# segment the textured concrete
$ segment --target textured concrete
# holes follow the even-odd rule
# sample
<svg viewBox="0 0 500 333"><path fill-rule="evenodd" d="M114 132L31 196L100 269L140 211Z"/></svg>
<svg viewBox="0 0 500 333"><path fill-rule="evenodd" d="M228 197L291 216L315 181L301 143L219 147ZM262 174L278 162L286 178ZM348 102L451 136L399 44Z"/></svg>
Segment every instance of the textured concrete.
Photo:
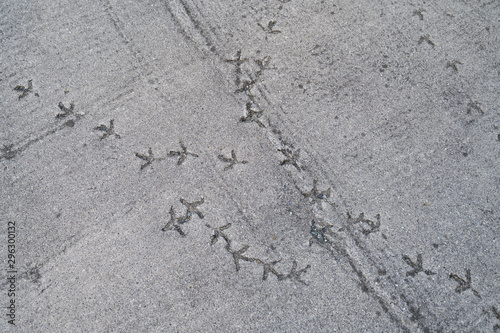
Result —
<svg viewBox="0 0 500 333"><path fill-rule="evenodd" d="M0 91L1 245L1 332L485 332L500 331L500 97L500 4L496 1L378 1L261 0L215 1L185 0L5 1L0 2ZM15 265L8 268L8 222L15 222ZM7 306L15 299L15 326L8 323ZM15 269L15 297L8 297L10 270Z"/></svg>

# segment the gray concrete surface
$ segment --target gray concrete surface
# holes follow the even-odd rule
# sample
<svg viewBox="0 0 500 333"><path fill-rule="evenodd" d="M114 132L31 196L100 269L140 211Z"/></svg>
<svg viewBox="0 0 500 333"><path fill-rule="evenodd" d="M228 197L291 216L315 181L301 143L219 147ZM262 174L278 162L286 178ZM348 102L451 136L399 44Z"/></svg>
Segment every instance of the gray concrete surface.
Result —
<svg viewBox="0 0 500 333"><path fill-rule="evenodd" d="M500 331L499 233L500 211L500 42L498 1L367 1L271 0L205 1L194 0L4 1L0 2L1 216L2 332L485 332ZM8 227L15 223L15 264L8 261ZM9 324L6 307L15 300L15 325ZM13 284L16 296L7 296Z"/></svg>

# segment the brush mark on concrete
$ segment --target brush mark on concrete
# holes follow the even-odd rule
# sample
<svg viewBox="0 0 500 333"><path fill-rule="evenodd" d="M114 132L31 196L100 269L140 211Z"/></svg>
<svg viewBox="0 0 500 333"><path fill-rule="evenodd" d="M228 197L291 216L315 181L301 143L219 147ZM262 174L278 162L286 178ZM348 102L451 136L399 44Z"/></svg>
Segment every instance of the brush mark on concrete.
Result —
<svg viewBox="0 0 500 333"><path fill-rule="evenodd" d="M145 64L144 59L137 47L131 38L128 38L125 33L124 23L120 20L119 16L115 13L111 4L109 0L101 0L104 5L104 10L108 16L110 22L121 40L121 44L125 45L130 51L133 56L139 64ZM144 69L141 71L144 72Z"/></svg>
<svg viewBox="0 0 500 333"><path fill-rule="evenodd" d="M1 150L2 154L0 155L0 159L6 159L8 160L13 158L27 149L32 145L41 141L47 137L58 132L59 131L68 127L74 127L75 123L81 118L79 116L73 120L69 120L62 124L54 128L47 130L41 134L39 134L36 138L28 140L28 141L22 144L14 145L16 144L11 144L5 145Z"/></svg>
<svg viewBox="0 0 500 333"><path fill-rule="evenodd" d="M188 41L198 46L194 35L190 35L188 32L195 33L199 35L204 42L206 47L213 53L217 54L217 50L215 45L210 35L203 27L202 23L197 19L196 14L187 4L185 0L174 0L176 6L182 9L183 14L187 17L189 21L188 25L184 24L179 12L175 12L172 7L170 3L166 0L162 1L165 8L172 18L179 31L184 38ZM189 29L189 25L193 27L193 29Z"/></svg>
<svg viewBox="0 0 500 333"><path fill-rule="evenodd" d="M410 328L405 325L402 318L395 312L389 304L391 303L378 293L371 284L369 280L363 272L362 270L356 263L352 256L350 255L345 247L335 242L331 242L332 251L342 256L344 260L348 263L353 273L357 276L360 289L365 292L378 302L382 309L388 316L391 321L395 324L404 332L411 332ZM418 323L424 330L427 329L422 322L419 321Z"/></svg>

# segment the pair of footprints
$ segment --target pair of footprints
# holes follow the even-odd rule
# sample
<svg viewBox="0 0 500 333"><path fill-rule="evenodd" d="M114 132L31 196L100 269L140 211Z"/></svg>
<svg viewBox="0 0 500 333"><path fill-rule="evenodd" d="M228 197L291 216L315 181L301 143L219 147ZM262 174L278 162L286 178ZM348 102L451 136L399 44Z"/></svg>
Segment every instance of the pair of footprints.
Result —
<svg viewBox="0 0 500 333"><path fill-rule="evenodd" d="M331 240L327 237L326 233L329 232L333 225L327 224L323 227L317 226L315 220L312 220L310 228L310 233L312 236L309 241L309 246L312 246L313 243L316 243L320 245L331 243ZM378 213L376 216L376 221L369 220L364 217L364 213L360 213L357 219L353 219L350 213L348 213L348 223L355 224L360 223L364 223L365 226L369 227L369 229L362 229L363 234L367 235L373 232L379 231L380 225L380 216ZM322 193L327 191L322 191L324 192L319 192L322 197L324 196ZM314 186L311 192L316 188ZM330 189L326 190L329 192ZM339 229L342 230L343 228Z"/></svg>
<svg viewBox="0 0 500 333"><path fill-rule="evenodd" d="M13 88L14 91L17 91L21 93L18 97L19 101L20 100L27 96L32 92L33 92L33 84L31 79L29 80L28 81L27 86L22 85L18 85ZM61 111L62 112L58 114L57 113L56 118L64 118L71 115L75 114L74 110L74 103L71 103L69 107L67 107L61 102L59 102L58 106ZM39 96L38 92L33 94L38 97ZM78 116L81 114L76 114Z"/></svg>

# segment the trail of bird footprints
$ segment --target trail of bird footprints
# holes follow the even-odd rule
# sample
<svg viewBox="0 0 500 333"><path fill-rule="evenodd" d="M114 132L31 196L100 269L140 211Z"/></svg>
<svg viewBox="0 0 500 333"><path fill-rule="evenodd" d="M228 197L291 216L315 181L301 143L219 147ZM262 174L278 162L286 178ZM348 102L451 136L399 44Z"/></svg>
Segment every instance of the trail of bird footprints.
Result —
<svg viewBox="0 0 500 333"><path fill-rule="evenodd" d="M234 59L226 59L226 63L234 64L236 77L234 81L237 87L234 93L244 93L249 100L246 104L246 115L240 118L241 123L255 122L261 128L267 128L263 121L264 110L259 105L252 91L259 83L262 73L268 66L270 62L270 57L253 60L258 69L253 73L251 71L243 72L243 66L253 61L242 56L242 51L238 50ZM307 284L301 279L301 275L306 273L310 265L297 271L297 262L293 261L292 269L288 275L284 275L276 271L275 267L282 259L266 263L259 259L248 257L244 255L250 246L247 245L236 251L231 248L231 241L225 232L232 224L227 224L216 229L208 224L206 225L214 231L211 241L212 246L221 238L226 241L226 250L232 255L237 271L241 268L240 261L253 262L262 265L263 269L262 281L266 281L270 274L274 274L278 280L293 279L302 283ZM381 217L378 213L374 220L366 218L362 212L356 217L347 211L347 227L360 225L358 230L366 237L380 231ZM316 244L322 247L333 242L328 235L333 234L331 230L333 226L329 224L320 225L313 219L310 225L310 233L309 246ZM430 270L424 268L422 254L418 253L415 261L406 255L402 255L402 261L412 269L405 272L407 277L415 277L420 273L430 276L438 274ZM284 147L277 150L286 158L280 162L281 166L292 166L299 172L306 169L300 165L300 148L293 150L288 147ZM304 197L309 199L312 204L319 204L331 196L331 188L320 191L317 186L318 181L314 178L312 189L307 192L297 188ZM458 283L455 292L459 294L470 289L474 295L480 298L479 292L472 288L471 270L467 269L465 279L452 272L448 277ZM282 33L274 28L276 21L269 21L267 26L258 22L259 27L269 35ZM471 100L467 106L467 113L476 112L480 114L484 114L479 102ZM425 34L419 39L418 44L426 43L434 48L436 44ZM448 63L446 68L450 68L457 72L461 61L455 60ZM413 12L422 20L425 9ZM416 309L414 315L415 320L422 317ZM493 311L497 318L500 318L500 314L493 307ZM497 331L500 327L500 323L493 328ZM357 273L361 280L366 278ZM230 161L224 157L223 161ZM387 237L382 234L383 239ZM334 207L334 203L329 203Z"/></svg>
<svg viewBox="0 0 500 333"><path fill-rule="evenodd" d="M310 198L313 203L319 203L320 201L330 197L331 195L331 188L327 188L329 189L323 191L319 191L317 188L317 181L315 178L313 181L313 185L312 189L308 192L304 192L299 189L299 190L304 197L309 198Z"/></svg>
<svg viewBox="0 0 500 333"><path fill-rule="evenodd" d="M225 249L232 257L237 273L241 268L241 262L251 262L263 266L263 273L262 280L267 280L269 273L274 274L279 281L290 279L306 285L308 284L301 279L301 275L305 273L312 266L308 265L301 269L297 269L298 264L294 259L290 272L286 274L280 273L273 266L282 261L280 259L275 261L269 262L256 258L243 255L251 246L245 245L237 250L232 247L232 241L225 231L231 227L231 223L218 227L214 227L207 223L206 226L212 230L213 234L210 239L210 244L213 246L221 239L225 241ZM205 216L197 207L204 203L204 198L191 203L182 198L179 200L186 207L184 215L177 216L172 205L169 212L171 218L161 230L165 232L168 231L175 231L185 238L186 234L181 228L181 225L188 223L195 214L202 220Z"/></svg>
<svg viewBox="0 0 500 333"><path fill-rule="evenodd" d="M259 108L252 91L271 61L270 56L259 59L242 58L242 51L238 50L234 59L225 59L226 63L234 64L236 77L234 82L238 86L234 93L245 93L249 100L246 104L246 114L238 120L242 123L255 123L261 128L266 128L262 118L264 111ZM223 239L226 243L224 247L232 257L238 272L241 267L240 262L253 262L263 267L263 273L262 280L267 280L269 274L275 275L279 281L290 279L306 284L300 277L312 266L308 265L302 269L297 269L298 263L294 260L289 274L278 273L274 266L279 263L281 259L269 262L256 258L248 257L243 254L249 249L248 244L237 250L232 248L230 238L225 231L231 227L230 223L220 227L216 227L206 224L213 232L211 239L211 245L215 245L219 239ZM186 234L180 227L191 220L195 214L201 219L205 217L197 207L204 203L204 198L191 203L181 197L180 201L185 207L185 214L178 216L172 205L169 212L170 218L161 231L175 231L185 238ZM153 163L175 157L179 166L183 164L189 157L194 158L200 157L197 153L189 151L183 141L179 141L180 150L170 150L165 157L156 157L151 147L144 153L135 152L135 156L141 160L140 170L153 167ZM348 223L353 225L360 224L362 233L367 236L380 230L380 215L376 215L375 220L366 219L363 212L356 219L348 212ZM310 225L310 236L309 245L317 244L322 245L331 242L327 235L333 225L319 226L313 219ZM75 105L72 101L68 106L59 101L58 107L60 112L55 115L55 119L74 118L63 124L72 128L76 122L84 113L75 113ZM299 165L300 149L292 150L286 146L277 150L286 157L278 164L282 166L290 165L300 172L305 169ZM417 253L416 263L408 255L403 255L403 261L413 270L405 272L407 276L413 277L422 272L427 275L437 274L423 268L422 255ZM299 189L300 193L310 200L312 204L317 204L331 196L331 188L321 191L317 187L318 181L314 179L311 191L305 192ZM458 283L455 292L460 293L470 289L475 296L480 297L479 293L472 288L470 270L466 269L465 279L453 273L448 277ZM93 129L102 133L99 139L103 140L113 137L120 139L121 135L115 132L115 119L109 119L109 125L101 124ZM225 171L232 170L236 164L248 164L246 160L239 160L235 150L231 150L231 156L227 157L221 154L216 157L226 164L223 169ZM13 144L8 144L0 148L0 159L11 159L15 157L18 151ZM33 92L33 81L29 79L27 85L16 85L13 90L21 93L17 100L21 100ZM264 31L270 34L277 34L281 31L273 29L277 21L271 21L266 25L258 24ZM468 104L468 112L474 111L483 114L478 102L473 101ZM427 42L434 45L425 35L418 43ZM455 61L447 66L455 69L460 62ZM59 127L47 133L51 134L61 128ZM243 64L250 64L244 71Z"/></svg>
<svg viewBox="0 0 500 333"><path fill-rule="evenodd" d="M307 272L307 270L312 266L308 265L304 268L297 270L298 263L294 260L290 271L288 274L280 273L273 267L281 261L281 259L269 262L267 262L261 259L245 256L244 253L251 247L248 245L244 245L238 250L233 249L231 245L231 240L227 234L223 232L231 227L231 223L226 224L226 225L216 228L208 224L205 225L212 230L213 234L211 237L211 245L213 246L221 237L226 243L225 248L228 253L231 254L235 265L236 271L240 271L241 268L240 261L248 262L252 262L262 266L263 270L262 280L264 281L268 279L269 273L274 274L279 281L290 279L306 285L308 284L301 279L301 275Z"/></svg>
<svg viewBox="0 0 500 333"><path fill-rule="evenodd" d="M347 213L348 219L348 223L354 224L358 224L359 223L363 225L363 227L361 231L364 235L368 235L372 233L376 232L380 230L380 216L378 213L376 216L376 221L369 220L364 217L364 213L360 213L358 217L356 218L352 218L352 216L350 212Z"/></svg>
<svg viewBox="0 0 500 333"><path fill-rule="evenodd" d="M252 91L258 84L264 72L269 66L271 58L250 59L242 56L242 51L238 50L234 58L226 59L226 63L234 65L236 93L243 93L248 100L246 104L246 115L239 117L239 123L256 123L259 128L266 129L267 127L263 118L264 110L260 108ZM308 284L302 278L312 266L308 265L299 269L298 262L293 260L289 273L281 273L275 268L282 260L267 261L245 255L251 246L245 245L238 249L233 247L228 231L233 224L230 223L217 227L208 224L204 225L212 231L210 242L211 246L215 246L219 240L225 243L223 247L233 261L237 272L241 270L243 262L262 266L262 281L267 281L270 275L274 275L278 281L291 280L306 285ZM65 127L73 127L78 119L85 114L75 112L75 103L65 104L59 102L58 107L60 112L55 115L56 119L69 119L64 124L46 132L39 137L16 149L13 144L7 144L0 148L0 159L10 160L32 143L37 141ZM204 204L204 197L192 203L180 197L180 201L185 209L184 215L177 215L173 205L169 208L169 221L160 229L164 232L174 231L182 237L188 236L182 227L196 216L201 220L205 217L198 207ZM179 141L180 150L171 150L163 157L156 157L150 146L146 153L136 152L135 156L141 160L140 170L153 167L156 162L172 158L178 159L176 163L179 167L190 158L198 158L199 154L189 151L183 141ZM353 226L360 225L359 231L366 236L380 231L381 219L379 214L375 215L375 220L366 219L363 212L354 218L348 211L347 216L347 224ZM332 242L329 238L333 226L328 224L321 226L313 219L310 224L310 233L309 246L315 244L323 246ZM465 279L454 273L449 274L449 279L459 284L453 289L459 294L469 290L477 297L481 298L479 292L472 287L472 279L470 269L465 269ZM291 166L299 172L306 169L300 165L300 148L293 150L288 147L284 147L277 150L285 157L278 165L283 166ZM420 273L430 276L436 273L423 267L422 254L417 254L415 261L406 255L402 255L402 261L412 269L406 272L406 276L415 277ZM297 187L300 193L314 205L327 200L331 195L331 188L320 191L317 186L319 182L314 178L311 190L306 192ZM109 119L109 125L102 124L92 129L100 133L99 140L122 137L115 130L115 119ZM225 164L223 171L231 170L238 164L248 164L247 160L239 160L235 150L231 150L231 157L221 154L216 157ZM33 92L33 80L28 80L26 85L16 85L13 90L19 93L18 100L24 99ZM268 35L274 35L282 32L275 29L276 21L270 21L266 24L257 23L259 27ZM467 106L467 113L475 113L484 114L479 102L471 100ZM448 63L446 67L458 72L458 65L463 64L457 60ZM434 44L426 34L419 39L418 44L426 43L434 47ZM500 314L494 306L491 313L500 321ZM413 12L423 21L423 10ZM500 323L492 327L495 331L500 329ZM33 95L39 96L37 92Z"/></svg>

